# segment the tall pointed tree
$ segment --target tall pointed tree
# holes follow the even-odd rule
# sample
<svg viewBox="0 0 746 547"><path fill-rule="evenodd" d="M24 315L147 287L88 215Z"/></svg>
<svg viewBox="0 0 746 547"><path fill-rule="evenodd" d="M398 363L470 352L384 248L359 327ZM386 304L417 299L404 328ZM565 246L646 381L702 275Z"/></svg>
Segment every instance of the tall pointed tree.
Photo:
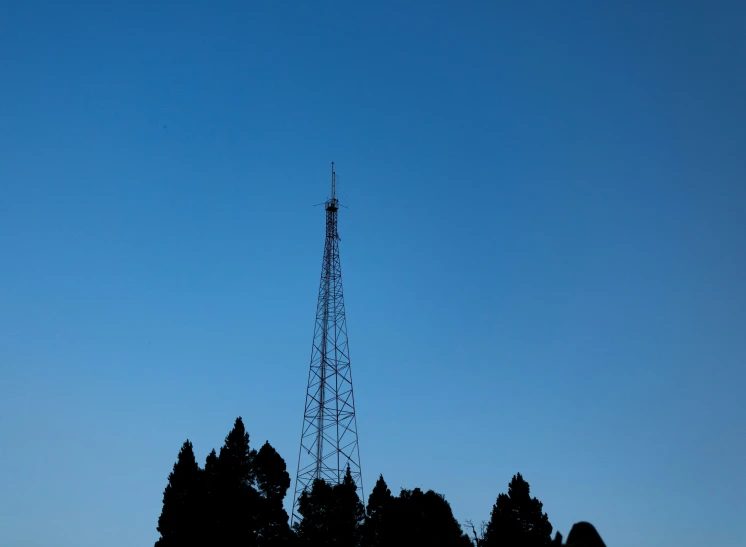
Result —
<svg viewBox="0 0 746 547"><path fill-rule="evenodd" d="M252 479L252 452L249 445L249 435L246 431L241 417L237 417L233 428L228 434L225 439L224 445L221 447L218 460L219 464L218 467L219 473L223 478L228 479L236 486L242 486L249 485Z"/></svg>
<svg viewBox="0 0 746 547"><path fill-rule="evenodd" d="M343 481L334 487L334 492L336 500L336 522L335 527L337 538L337 544L347 546L358 546L360 539L360 529L364 519L365 513L364 507L357 493L357 487L351 473L350 467L348 465Z"/></svg>
<svg viewBox="0 0 746 547"><path fill-rule="evenodd" d="M204 471L204 475L206 487L208 490L215 485L216 481L217 470L218 464L218 457L215 449L213 449L208 455L205 462Z"/></svg>
<svg viewBox="0 0 746 547"><path fill-rule="evenodd" d="M220 494L218 480L218 457L214 448L206 458L203 474L204 484L204 496L203 515L205 538L214 538L219 537L220 523L220 512L219 508Z"/></svg>
<svg viewBox="0 0 746 547"><path fill-rule="evenodd" d="M394 499L382 475L380 475L369 497L364 525L362 531L362 545L365 547L378 547L390 544L392 539L388 531L391 515L390 511Z"/></svg>
<svg viewBox="0 0 746 547"><path fill-rule="evenodd" d="M511 547L517 545L529 547L542 547L550 544L552 528L546 513L542 513L543 505L536 497L531 498L529 484L519 473L514 475L509 485L508 494L501 493L498 497L492 511L490 520L487 526L482 544L483 547Z"/></svg>
<svg viewBox="0 0 746 547"><path fill-rule="evenodd" d="M283 501L291 482L290 476L287 470L285 461L267 441L258 452L253 453L253 474L259 495L257 527L258 545L267 547L271 547L288 544L292 536L288 522L289 518L283 506Z"/></svg>
<svg viewBox="0 0 746 547"><path fill-rule="evenodd" d="M156 547L184 547L194 545L199 545L203 536L203 524L201 512L204 496L202 473L196 461L191 441L187 440L182 446L172 472L170 473L163 497L163 508L159 519L157 528L160 533L160 537L155 544Z"/></svg>
<svg viewBox="0 0 746 547"><path fill-rule="evenodd" d="M311 489L303 491L298 500L298 511L303 519L295 524L295 531L300 544L304 546L328 546L335 545L334 536L335 517L334 513L335 503L335 493L333 487L321 479L316 479L313 483Z"/></svg>
<svg viewBox="0 0 746 547"><path fill-rule="evenodd" d="M258 494L253 486L252 455L249 444L249 435L246 431L241 417L237 417L233 428L228 434L218 456L215 477L215 507L219 524L216 535L216 544L233 545L254 545L256 540Z"/></svg>
<svg viewBox="0 0 746 547"><path fill-rule="evenodd" d="M349 467L341 484L332 486L320 479L315 480L310 491L305 491L299 496L298 505L298 511L303 518L295 527L296 532L300 545L307 546L324 546L355 547L359 545L360 527L364 517L364 507L357 494L357 489Z"/></svg>

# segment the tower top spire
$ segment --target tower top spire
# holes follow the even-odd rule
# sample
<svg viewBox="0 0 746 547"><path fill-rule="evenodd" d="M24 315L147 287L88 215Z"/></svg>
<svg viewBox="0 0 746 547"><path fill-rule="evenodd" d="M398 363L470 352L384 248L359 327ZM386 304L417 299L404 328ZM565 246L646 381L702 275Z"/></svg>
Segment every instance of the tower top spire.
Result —
<svg viewBox="0 0 746 547"><path fill-rule="evenodd" d="M334 200L336 199L336 182L335 177L334 162L331 162L332 170L332 186L331 199Z"/></svg>
<svg viewBox="0 0 746 547"><path fill-rule="evenodd" d="M329 211L336 212L338 209L338 201L336 197L336 174L334 168L334 162L331 162L332 170L331 193L331 197L326 203L326 210Z"/></svg>

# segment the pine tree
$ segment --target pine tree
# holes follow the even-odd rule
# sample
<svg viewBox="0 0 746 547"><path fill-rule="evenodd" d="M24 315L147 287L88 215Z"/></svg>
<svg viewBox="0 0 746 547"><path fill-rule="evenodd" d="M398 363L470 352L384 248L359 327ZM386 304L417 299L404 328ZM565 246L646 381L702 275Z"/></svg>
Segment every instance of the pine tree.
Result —
<svg viewBox="0 0 746 547"><path fill-rule="evenodd" d="M258 452L253 454L253 473L260 498L258 502L258 546L271 547L290 544L292 536L288 522L288 515L283 506L283 501L291 482L290 476L287 470L285 461L267 441Z"/></svg>
<svg viewBox="0 0 746 547"><path fill-rule="evenodd" d="M249 445L249 435L246 431L241 417L237 417L233 428L226 437L223 447L221 447L218 462L218 472L221 476L229 481L236 486L243 486L250 485L252 478L252 452Z"/></svg>
<svg viewBox="0 0 746 547"><path fill-rule="evenodd" d="M242 547L279 547L294 544L295 538L288 524L288 516L283 506L283 501L291 482L285 461L267 441L258 452L250 449L249 436L239 416L219 452L212 450L206 459L203 471L197 466L191 442L185 441L164 493L164 506L158 525L161 536L155 547L183 547L213 545L224 547L235 545ZM331 515L335 515L335 493L325 502Z"/></svg>
<svg viewBox="0 0 746 547"><path fill-rule="evenodd" d="M217 469L218 463L218 458L215 449L211 449L213 450L208 455L206 459L204 470L205 484L209 493L210 487L214 486L216 482Z"/></svg>
<svg viewBox="0 0 746 547"><path fill-rule="evenodd" d="M536 498L530 498L530 486L519 473L512 478L509 485L508 494L501 493L498 497L492 511L482 544L485 547L511 547L516 546L537 547L549 545L551 541L552 526L549 521L547 514L542 512L543 504Z"/></svg>
<svg viewBox="0 0 746 547"><path fill-rule="evenodd" d="M218 456L215 468L214 497L214 507L217 513L216 545L254 545L256 541L258 494L253 486L252 455L249 444L249 435L245 430L241 417L237 417L233 428L227 436Z"/></svg>
<svg viewBox="0 0 746 547"><path fill-rule="evenodd" d="M335 494L333 487L321 479L315 479L310 490L303 491L298 500L298 511L303 519L295 525L296 534L300 544L304 546L313 546L334 545L334 527L336 523L334 518Z"/></svg>
<svg viewBox="0 0 746 547"><path fill-rule="evenodd" d="M382 475L380 475L373 490L370 495L368 501L366 518L362 530L362 545L365 547L380 547L391 543L390 533L388 529L391 516L391 506L394 498L391 494Z"/></svg>
<svg viewBox="0 0 746 547"><path fill-rule="evenodd" d="M203 522L201 513L204 496L202 473L195 459L192 443L188 439L182 446L172 472L170 473L163 497L163 508L159 519L157 529L162 535L155 544L156 547L184 547L194 545L199 545L203 534Z"/></svg>
<svg viewBox="0 0 746 547"><path fill-rule="evenodd" d="M365 514L365 509L357 493L357 487L352 477L350 467L348 466L343 481L334 487L334 491L336 504L335 510L336 516L336 523L335 528L337 539L337 544L343 546L355 546L359 545L360 539L360 530Z"/></svg>
<svg viewBox="0 0 746 547"><path fill-rule="evenodd" d="M218 457L214 448L206 458L203 474L204 482L203 518L204 524L205 538L215 538L219 537L220 523L220 515L219 504L220 498L218 480L217 476L218 472Z"/></svg>
<svg viewBox="0 0 746 547"><path fill-rule="evenodd" d="M333 486L320 479L314 481L311 490L302 493L298 501L298 512L303 518L295 527L296 532L300 545L311 546L357 547L359 543L360 527L364 517L364 507L357 494L357 489L348 466L343 482Z"/></svg>

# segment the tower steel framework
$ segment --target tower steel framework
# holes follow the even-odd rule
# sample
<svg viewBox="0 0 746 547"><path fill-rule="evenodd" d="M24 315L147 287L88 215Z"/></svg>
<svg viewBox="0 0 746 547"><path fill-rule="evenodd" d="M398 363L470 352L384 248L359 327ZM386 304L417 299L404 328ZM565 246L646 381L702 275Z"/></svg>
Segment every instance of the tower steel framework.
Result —
<svg viewBox="0 0 746 547"><path fill-rule="evenodd" d="M326 233L306 398L291 521L300 520L298 512L298 500L303 491L311 489L314 479L322 479L333 486L342 482L348 466L363 500L362 479L353 390L343 292L339 249L338 220L339 203L336 197L336 175L332 161L331 198L325 202L326 220Z"/></svg>

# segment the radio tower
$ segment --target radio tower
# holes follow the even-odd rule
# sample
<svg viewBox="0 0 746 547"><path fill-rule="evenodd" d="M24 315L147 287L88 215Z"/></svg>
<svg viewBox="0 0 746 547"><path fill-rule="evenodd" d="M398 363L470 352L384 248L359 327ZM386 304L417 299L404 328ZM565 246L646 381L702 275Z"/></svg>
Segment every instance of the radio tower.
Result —
<svg viewBox="0 0 746 547"><path fill-rule="evenodd" d="M331 198L325 202L326 218L326 235L305 406L291 522L301 518L297 511L298 497L306 490L310 490L315 479L322 479L332 485L341 484L348 466L359 490L362 495L362 481L349 352L342 285L337 217L339 205L336 195L336 185L334 165L332 161Z"/></svg>

